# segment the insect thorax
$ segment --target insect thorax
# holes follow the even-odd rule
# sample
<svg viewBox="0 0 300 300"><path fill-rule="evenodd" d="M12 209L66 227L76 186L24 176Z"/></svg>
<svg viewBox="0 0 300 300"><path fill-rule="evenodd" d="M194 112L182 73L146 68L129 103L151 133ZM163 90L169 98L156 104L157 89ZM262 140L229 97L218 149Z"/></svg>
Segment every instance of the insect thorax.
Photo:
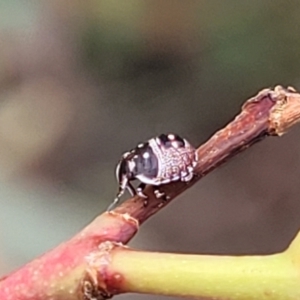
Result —
<svg viewBox="0 0 300 300"><path fill-rule="evenodd" d="M195 155L195 150L185 139L183 145L177 144L175 143L176 147L171 144L166 144L162 142L159 138L154 138L149 141L149 144L153 150L153 153L157 156L158 160L158 171L156 179L157 184L166 183L177 180L191 173L193 164L196 158Z"/></svg>

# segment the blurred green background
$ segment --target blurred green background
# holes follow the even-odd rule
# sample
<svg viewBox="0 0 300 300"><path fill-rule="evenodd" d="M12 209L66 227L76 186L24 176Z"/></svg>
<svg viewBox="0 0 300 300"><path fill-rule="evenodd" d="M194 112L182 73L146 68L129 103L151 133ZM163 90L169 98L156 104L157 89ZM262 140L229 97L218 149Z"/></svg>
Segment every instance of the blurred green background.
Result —
<svg viewBox="0 0 300 300"><path fill-rule="evenodd" d="M113 199L117 189L114 168L122 153L134 147L138 143L164 132L177 132L197 147L237 114L243 102L261 89L279 84L299 87L300 47L300 1L267 0L225 1L132 0L42 1L0 0L0 243L0 266L1 274L11 271L72 236L104 209ZM300 228L300 141L300 127L280 139L270 138L248 150L211 174L144 225L131 245L142 249L181 252L228 254L271 253L283 250ZM133 298L160 298L137 295Z"/></svg>

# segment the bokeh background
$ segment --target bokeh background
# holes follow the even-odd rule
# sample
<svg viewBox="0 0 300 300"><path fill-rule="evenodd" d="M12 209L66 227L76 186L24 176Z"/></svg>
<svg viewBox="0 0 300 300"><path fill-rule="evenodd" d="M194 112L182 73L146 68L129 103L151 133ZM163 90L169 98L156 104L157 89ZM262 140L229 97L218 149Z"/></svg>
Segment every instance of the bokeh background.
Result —
<svg viewBox="0 0 300 300"><path fill-rule="evenodd" d="M11 271L71 237L108 206L114 197L117 187L114 175L115 165L123 152L132 148L138 143L163 132L177 132L196 146L202 143L234 117L245 100L263 88L280 84L300 88L300 6L297 0L206 1L188 0L130 0L42 1L0 0L0 258L1 275ZM287 247L300 227L300 125L282 138L270 138L248 150L209 175L145 224L131 244L133 247L155 251L227 254L265 254L280 251ZM164 297L139 295L122 295L124 299L159 299Z"/></svg>

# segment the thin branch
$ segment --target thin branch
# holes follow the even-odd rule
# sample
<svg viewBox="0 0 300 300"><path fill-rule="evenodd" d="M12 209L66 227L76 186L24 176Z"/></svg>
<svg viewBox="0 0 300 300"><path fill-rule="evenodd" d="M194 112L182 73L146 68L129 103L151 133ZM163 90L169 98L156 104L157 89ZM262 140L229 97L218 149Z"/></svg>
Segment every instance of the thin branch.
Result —
<svg viewBox="0 0 300 300"><path fill-rule="evenodd" d="M255 96L246 101L239 115L224 128L217 132L204 144L197 149L198 155L200 159L195 169L196 176L190 183L176 182L162 186L161 191L171 197L169 201L163 202L155 197L151 185L145 191L149 198L147 207L144 207L144 199L137 196L127 200L114 210L115 213L124 214L128 214L135 219L141 224L180 194L193 185L204 176L229 159L241 152L245 150L252 145L268 136L280 136L288 130L292 126L300 121L300 94L290 87L286 89L280 86L276 86L274 90L270 89L264 89Z"/></svg>
<svg viewBox="0 0 300 300"><path fill-rule="evenodd" d="M125 292L154 294L207 299L245 299L249 300L290 299L299 299L300 295L299 282L300 282L299 261L297 265L295 258L290 250L283 253L268 255L236 256L198 255L146 252L117 247L111 253L112 261L106 271L110 278L117 278L110 282L110 287L114 294L120 294ZM297 255L299 259L299 247Z"/></svg>

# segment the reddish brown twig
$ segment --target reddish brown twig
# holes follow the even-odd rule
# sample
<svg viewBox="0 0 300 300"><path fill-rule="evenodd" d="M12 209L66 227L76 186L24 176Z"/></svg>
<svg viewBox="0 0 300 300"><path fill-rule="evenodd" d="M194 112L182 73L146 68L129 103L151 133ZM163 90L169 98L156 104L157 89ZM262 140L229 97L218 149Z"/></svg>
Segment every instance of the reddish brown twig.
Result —
<svg viewBox="0 0 300 300"><path fill-rule="evenodd" d="M169 184L162 187L160 190L170 196L170 201L163 202L155 197L153 193L152 187L149 186L145 193L149 196L149 205L145 208L143 204L144 199L137 197L132 198L128 200L115 209L115 212L122 214L126 213L137 220L142 223L177 196L197 182L200 179L215 168L229 159L267 136L275 135L280 136L293 125L300 121L300 95L292 88L286 89L278 85L274 90L268 89L264 89L255 96L246 101L239 115L225 127L221 130L217 132L204 144L197 149L198 155L200 159L195 170L196 176L191 182L187 183L178 182Z"/></svg>
<svg viewBox="0 0 300 300"><path fill-rule="evenodd" d="M25 266L18 271L2 279L0 283L0 300L51 300L100 299L109 297L117 291L118 277L112 277L106 273L106 268L110 261L110 252L116 243L126 244L134 235L138 229L138 226L169 203L174 198L222 163L266 136L273 135L280 135L300 120L300 94L291 88L285 89L278 85L274 90L265 89L245 103L240 114L223 129L218 132L207 142L198 148L199 161L195 170L196 176L190 183L175 182L161 187L163 192L170 196L170 200L163 202L155 197L151 186L147 186L146 193L149 197L147 207L144 206L144 198L134 197L124 202L112 212L106 212L98 217L74 238Z"/></svg>

